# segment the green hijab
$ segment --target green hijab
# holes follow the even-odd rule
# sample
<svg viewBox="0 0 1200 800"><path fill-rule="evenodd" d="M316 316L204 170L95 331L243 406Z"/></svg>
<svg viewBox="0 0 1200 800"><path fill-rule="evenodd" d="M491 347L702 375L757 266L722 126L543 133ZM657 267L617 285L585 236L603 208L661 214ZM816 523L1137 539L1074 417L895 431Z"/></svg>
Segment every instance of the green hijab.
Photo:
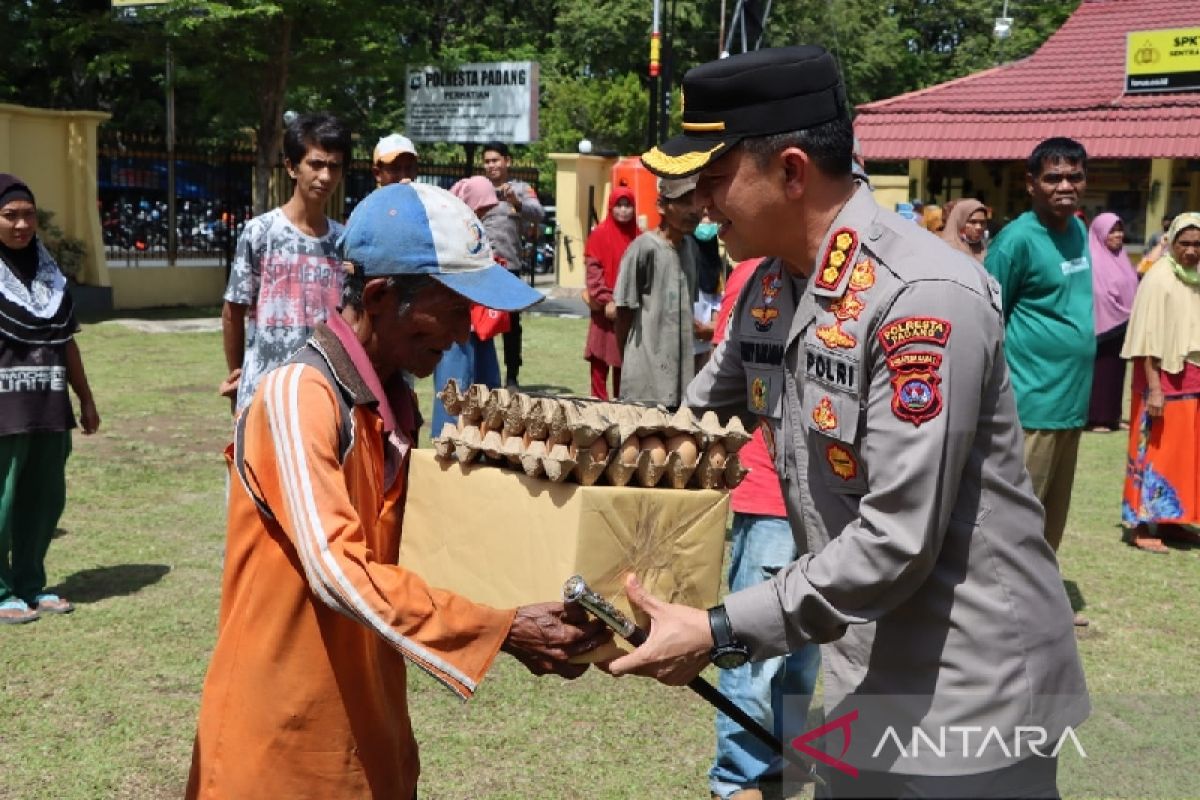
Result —
<svg viewBox="0 0 1200 800"><path fill-rule="evenodd" d="M1169 245L1163 256L1169 261L1177 278L1184 283L1193 287L1200 286L1200 276L1196 269L1188 269L1174 259L1170 246L1172 246L1177 235L1187 228L1195 228L1200 229L1200 213L1192 212L1187 212L1176 215L1166 235Z"/></svg>

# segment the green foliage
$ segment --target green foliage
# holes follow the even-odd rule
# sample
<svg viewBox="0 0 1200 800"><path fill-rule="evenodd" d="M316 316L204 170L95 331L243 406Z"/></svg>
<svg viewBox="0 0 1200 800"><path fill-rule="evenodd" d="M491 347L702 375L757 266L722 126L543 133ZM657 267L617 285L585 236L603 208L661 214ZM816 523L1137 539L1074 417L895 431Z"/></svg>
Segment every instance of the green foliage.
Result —
<svg viewBox="0 0 1200 800"><path fill-rule="evenodd" d="M82 240L65 234L53 221L54 213L41 207L37 211L38 236L65 276L71 279L77 278L87 254L87 248Z"/></svg>
<svg viewBox="0 0 1200 800"><path fill-rule="evenodd" d="M585 135L599 147L637 153L645 145L651 0L269 0L181 0L118 14L104 0L22 0L0 10L0 101L57 107L97 107L114 113L112 127L139 132L163 131L164 57L168 41L174 51L178 137L214 140L239 138L249 129L258 133L260 165L275 160L284 110L326 109L343 117L367 144L382 132L404 129L404 81L409 65L449 66L470 61L536 60L541 66L541 140L519 155L550 169L549 151L571 151ZM1009 13L1015 20L1011 37L1001 43L992 36L993 19L1001 13L1002 0L775 0L765 35L765 44L821 43L838 55L854 105L894 96L1028 55L1067 18L1081 0L1009 0ZM686 69L718 56L721 0L662 0L663 66L673 88L672 119L678 125L677 87ZM444 156L455 148L429 145L425 152Z"/></svg>

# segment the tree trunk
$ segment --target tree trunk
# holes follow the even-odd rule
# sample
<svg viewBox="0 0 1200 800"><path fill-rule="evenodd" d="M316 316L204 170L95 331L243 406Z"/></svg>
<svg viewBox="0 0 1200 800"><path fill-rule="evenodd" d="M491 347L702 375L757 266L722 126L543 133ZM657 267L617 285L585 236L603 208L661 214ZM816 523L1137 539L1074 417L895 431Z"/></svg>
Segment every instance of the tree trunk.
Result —
<svg viewBox="0 0 1200 800"><path fill-rule="evenodd" d="M259 122L257 127L253 209L255 215L264 213L270 204L270 178L280 158L283 123L282 118L287 87L292 21L287 16L283 16L277 29L278 37L264 70L259 101Z"/></svg>

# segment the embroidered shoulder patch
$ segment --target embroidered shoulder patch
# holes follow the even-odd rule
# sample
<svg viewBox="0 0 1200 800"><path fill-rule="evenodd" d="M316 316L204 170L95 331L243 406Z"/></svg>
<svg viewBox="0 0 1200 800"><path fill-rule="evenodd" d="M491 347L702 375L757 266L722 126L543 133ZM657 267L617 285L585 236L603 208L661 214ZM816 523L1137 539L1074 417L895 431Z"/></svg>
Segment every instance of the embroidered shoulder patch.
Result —
<svg viewBox="0 0 1200 800"><path fill-rule="evenodd" d="M780 311L776 308L768 306L759 306L751 308L750 315L754 321L754 326L757 331L763 333L769 332L773 325L774 321L779 315Z"/></svg>
<svg viewBox="0 0 1200 800"><path fill-rule="evenodd" d="M831 237L814 283L814 287L826 290L832 290L836 289L850 265L850 258L858 243L857 233L852 228L841 228Z"/></svg>
<svg viewBox="0 0 1200 800"><path fill-rule="evenodd" d="M907 317L886 323L877 333L878 340L886 353L891 353L905 345L913 343L926 343L945 346L950 336L951 324L947 320L931 317Z"/></svg>
<svg viewBox="0 0 1200 800"><path fill-rule="evenodd" d="M868 258L863 258L856 263L852 272L849 284L850 289L858 291L863 291L872 287L875 283L875 264Z"/></svg>
<svg viewBox="0 0 1200 800"><path fill-rule="evenodd" d="M769 385L767 381L760 377L755 377L751 383L750 390L750 410L761 413L766 411L769 389Z"/></svg>
<svg viewBox="0 0 1200 800"><path fill-rule="evenodd" d="M826 431L835 429L838 424L838 418L836 412L833 407L831 399L826 395L818 404L814 409L812 413L812 419L819 429Z"/></svg>
<svg viewBox="0 0 1200 800"><path fill-rule="evenodd" d="M858 320L866 305L858 296L856 291L851 290L830 304L828 308L838 321ZM851 277L851 283L855 280Z"/></svg>
<svg viewBox="0 0 1200 800"><path fill-rule="evenodd" d="M841 323L838 322L832 325L818 326L815 331L817 338L828 347L849 349L857 346L857 338L843 330Z"/></svg>
<svg viewBox="0 0 1200 800"><path fill-rule="evenodd" d="M941 377L938 371L942 361L941 353L925 351L909 351L890 356L887 360L887 365L892 374L890 381L893 387L892 407L894 415L919 427L923 423L936 418L941 412L943 404L940 388Z"/></svg>
<svg viewBox="0 0 1200 800"><path fill-rule="evenodd" d="M845 481L849 481L857 477L859 469L857 460L851 451L842 445L834 443L828 446L826 450L826 459L833 473Z"/></svg>

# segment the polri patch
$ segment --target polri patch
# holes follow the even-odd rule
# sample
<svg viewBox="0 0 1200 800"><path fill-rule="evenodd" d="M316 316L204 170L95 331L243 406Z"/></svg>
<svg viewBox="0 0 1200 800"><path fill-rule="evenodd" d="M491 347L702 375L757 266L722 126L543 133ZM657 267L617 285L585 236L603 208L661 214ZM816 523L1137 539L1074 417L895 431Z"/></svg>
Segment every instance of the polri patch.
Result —
<svg viewBox="0 0 1200 800"><path fill-rule="evenodd" d="M878 340L886 353L891 353L903 346L914 343L926 343L939 345L944 347L948 341L951 330L950 321L932 317L907 317L886 323L877 333Z"/></svg>
<svg viewBox="0 0 1200 800"><path fill-rule="evenodd" d="M827 290L833 290L837 288L842 278L851 265L851 257L858 243L857 233L852 228L841 228L832 235L814 283L815 288Z"/></svg>
<svg viewBox="0 0 1200 800"><path fill-rule="evenodd" d="M826 450L826 459L833 473L846 482L857 477L859 470L858 462L853 453L846 447L835 443L828 446Z"/></svg>
<svg viewBox="0 0 1200 800"><path fill-rule="evenodd" d="M841 389L854 390L858 388L858 363L835 354L810 347L806 351L806 378Z"/></svg>
<svg viewBox="0 0 1200 800"><path fill-rule="evenodd" d="M827 396L822 398L812 412L812 418L818 429L825 431L836 429L838 425L838 418L830 397Z"/></svg>

